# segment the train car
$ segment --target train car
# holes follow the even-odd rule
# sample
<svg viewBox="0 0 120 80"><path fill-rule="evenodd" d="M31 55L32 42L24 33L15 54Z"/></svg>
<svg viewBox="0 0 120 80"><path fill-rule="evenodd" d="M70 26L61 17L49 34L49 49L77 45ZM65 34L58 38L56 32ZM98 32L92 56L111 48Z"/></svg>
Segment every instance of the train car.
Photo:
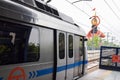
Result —
<svg viewBox="0 0 120 80"><path fill-rule="evenodd" d="M87 59L85 40L85 35L86 35L83 29L79 26L75 24L71 18L58 11L57 9L51 6L40 0L0 0L0 80L74 80L79 78L85 74L88 60Z"/></svg>

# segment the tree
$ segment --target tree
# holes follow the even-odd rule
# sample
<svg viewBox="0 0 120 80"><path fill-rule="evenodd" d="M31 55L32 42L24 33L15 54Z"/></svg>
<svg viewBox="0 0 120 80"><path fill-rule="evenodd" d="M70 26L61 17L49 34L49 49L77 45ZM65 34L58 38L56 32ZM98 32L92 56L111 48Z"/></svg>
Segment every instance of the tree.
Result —
<svg viewBox="0 0 120 80"><path fill-rule="evenodd" d="M96 35L94 35L94 37L90 39L88 39L87 44L88 49L90 50L95 49L99 49L101 45L102 46L107 46L118 47L120 46L115 44L115 43L107 41L108 40L102 39L98 36Z"/></svg>
<svg viewBox="0 0 120 80"><path fill-rule="evenodd" d="M95 35L94 34L93 38L89 39L87 43L88 49L94 49L92 48L96 49L99 49L100 47L101 42L101 38L99 36Z"/></svg>

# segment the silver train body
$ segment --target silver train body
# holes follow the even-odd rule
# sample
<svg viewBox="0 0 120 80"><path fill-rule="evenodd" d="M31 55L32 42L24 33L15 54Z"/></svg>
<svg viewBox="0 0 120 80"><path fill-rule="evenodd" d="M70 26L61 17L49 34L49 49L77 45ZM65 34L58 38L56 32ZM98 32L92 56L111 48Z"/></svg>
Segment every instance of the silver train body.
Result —
<svg viewBox="0 0 120 80"><path fill-rule="evenodd" d="M54 8L49 5L47 5L39 0L0 0L0 80L72 80L77 79L84 75L86 72L87 58L85 40L85 33L83 29L79 26L73 23L71 18L59 12Z"/></svg>

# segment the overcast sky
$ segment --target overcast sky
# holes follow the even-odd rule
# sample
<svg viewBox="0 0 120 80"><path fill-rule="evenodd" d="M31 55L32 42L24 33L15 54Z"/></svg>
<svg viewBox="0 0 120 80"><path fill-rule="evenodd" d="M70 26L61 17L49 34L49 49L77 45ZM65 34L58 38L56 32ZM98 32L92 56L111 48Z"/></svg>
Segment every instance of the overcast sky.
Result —
<svg viewBox="0 0 120 80"><path fill-rule="evenodd" d="M116 42L118 39L120 43L119 36L120 38L120 24L119 26L120 22L120 9L119 4L120 6L120 1L118 0L99 0L85 1L81 1L77 3L74 3L72 6L69 2L71 2L78 1L76 0L53 0L48 4L50 4L55 7L61 12L66 14L67 15L71 16L75 22L81 26L83 29L84 27L85 32L88 33L88 32L91 28L91 20L89 18L94 15L94 11L91 10L94 8L96 8L96 12L97 16L99 16L101 21L99 26L98 26L100 30L106 34L109 32L110 34L109 40L112 36L116 37ZM78 7L75 7L76 5ZM68 2L66 1L70 1ZM74 4L75 6L73 6Z"/></svg>

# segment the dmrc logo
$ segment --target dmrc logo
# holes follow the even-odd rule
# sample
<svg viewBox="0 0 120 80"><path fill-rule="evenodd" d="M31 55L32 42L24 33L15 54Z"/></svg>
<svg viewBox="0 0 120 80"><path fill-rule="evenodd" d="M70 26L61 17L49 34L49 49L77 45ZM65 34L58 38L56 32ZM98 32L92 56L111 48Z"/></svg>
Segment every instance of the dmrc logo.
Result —
<svg viewBox="0 0 120 80"><path fill-rule="evenodd" d="M26 80L26 75L24 69L20 67L17 67L13 69L10 73L8 77L8 80Z"/></svg>

